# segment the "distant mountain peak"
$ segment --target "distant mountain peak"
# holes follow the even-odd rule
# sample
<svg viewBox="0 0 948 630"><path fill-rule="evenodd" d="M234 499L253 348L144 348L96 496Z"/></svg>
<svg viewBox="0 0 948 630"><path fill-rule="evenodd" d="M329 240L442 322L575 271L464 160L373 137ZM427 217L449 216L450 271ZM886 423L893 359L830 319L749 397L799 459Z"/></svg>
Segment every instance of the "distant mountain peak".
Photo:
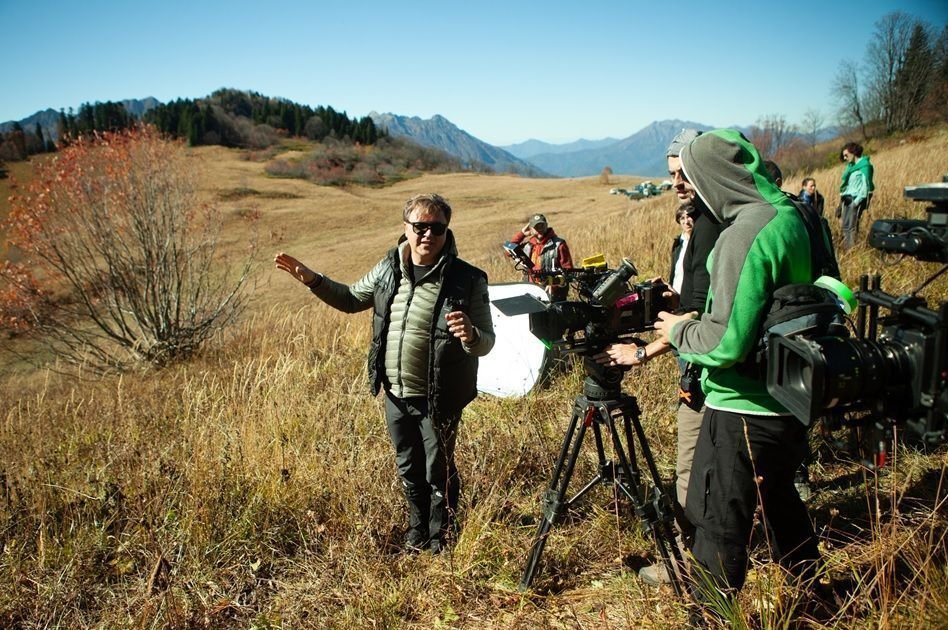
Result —
<svg viewBox="0 0 948 630"><path fill-rule="evenodd" d="M485 143L459 128L441 115L435 114L430 119L424 120L416 116L411 117L372 111L369 116L377 127L386 129L390 135L397 137L406 137L419 144L441 150L460 159L468 166L484 165L500 173L508 172L529 176L547 176L543 171L501 149Z"/></svg>

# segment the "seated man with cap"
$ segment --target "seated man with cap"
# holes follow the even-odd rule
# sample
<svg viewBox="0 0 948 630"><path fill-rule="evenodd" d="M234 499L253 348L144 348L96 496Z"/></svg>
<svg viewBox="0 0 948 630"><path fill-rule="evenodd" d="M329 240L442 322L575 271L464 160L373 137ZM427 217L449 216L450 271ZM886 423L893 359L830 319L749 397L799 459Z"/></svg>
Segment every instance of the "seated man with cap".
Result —
<svg viewBox="0 0 948 630"><path fill-rule="evenodd" d="M527 280L545 287L552 301L561 301L567 298L568 286L564 283L557 283L554 278L557 273L574 268L568 244L553 231L543 214L534 214L523 228L512 237L510 242L514 245L523 244L523 250L533 263L533 268L527 272Z"/></svg>

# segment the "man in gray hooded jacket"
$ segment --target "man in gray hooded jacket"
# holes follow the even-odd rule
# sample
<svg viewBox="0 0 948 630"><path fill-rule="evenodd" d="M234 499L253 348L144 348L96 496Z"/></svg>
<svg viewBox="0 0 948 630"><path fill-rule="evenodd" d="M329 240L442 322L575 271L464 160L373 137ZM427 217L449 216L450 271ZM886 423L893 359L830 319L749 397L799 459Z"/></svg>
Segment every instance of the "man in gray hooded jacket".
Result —
<svg viewBox="0 0 948 630"><path fill-rule="evenodd" d="M707 261L723 228L721 224L695 195L694 187L682 177L680 151L703 133L696 129L684 129L673 138L666 151L666 157L669 175L679 200L690 207L693 220L692 234L683 253L681 265L681 288L678 295L680 309L685 312L704 313L710 284ZM697 382L693 389L678 392L680 396L689 400L680 402L677 410L676 519L682 535L682 544L689 546L693 531L684 514L684 510L694 454L704 411L699 400L689 398L696 395ZM633 366L642 365L653 358L671 349L666 340L659 338L642 348L632 345L615 344L606 348L603 353L594 357L601 363ZM645 582L656 586L670 581L664 562L658 562L640 569L639 575ZM681 375L698 373L693 366L680 361Z"/></svg>
<svg viewBox="0 0 948 630"><path fill-rule="evenodd" d="M793 486L794 474L806 453L806 428L769 394L762 378L741 366L759 339L761 324L776 289L789 284L813 282L819 273L814 273L808 233L793 202L778 188L764 168L758 150L736 130L714 130L699 137L681 150L682 175L693 185L698 196L725 226L709 261L711 280L707 312L701 317L661 313L655 328L678 349L682 358L702 366L702 387L706 397L706 409L698 438L687 495L686 514L696 528L692 553L716 589L741 589L746 578L749 543L758 506L772 534L769 540L775 558L793 574L807 579L815 571L819 556L814 532L806 508ZM714 598L701 576L694 582L697 595L704 600Z"/></svg>
<svg viewBox="0 0 948 630"><path fill-rule="evenodd" d="M315 272L290 255L281 252L275 259L276 267L289 273L329 305L348 314L374 308L372 344L368 360L369 381L374 395L385 389L387 426L396 451L396 463L409 507L409 525L405 541L408 550L427 548L436 553L442 551L459 497L460 483L454 459L457 430L463 408L476 397L477 357L486 355L495 344L485 273L458 258L453 234L448 228L452 210L443 198L433 193L410 198L403 209L404 231L397 244L367 275L348 287Z"/></svg>

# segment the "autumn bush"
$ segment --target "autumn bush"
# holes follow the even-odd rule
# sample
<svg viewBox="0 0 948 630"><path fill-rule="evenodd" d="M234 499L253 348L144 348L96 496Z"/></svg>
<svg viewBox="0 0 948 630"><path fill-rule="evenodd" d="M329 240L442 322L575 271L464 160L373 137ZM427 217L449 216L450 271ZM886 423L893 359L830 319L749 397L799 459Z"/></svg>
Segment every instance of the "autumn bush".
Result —
<svg viewBox="0 0 948 630"><path fill-rule="evenodd" d="M424 173L445 173L465 170L459 160L439 150L424 147L399 139L383 138L373 145L355 145L328 139L312 148L302 158L277 158L267 164L266 172L272 176L300 178L322 185L339 186L353 184L368 186L388 185L409 178L417 177Z"/></svg>
<svg viewBox="0 0 948 630"><path fill-rule="evenodd" d="M11 198L11 211L5 226L11 244L23 252L20 264L6 263L0 270L0 324L9 331L28 332L58 360L98 373L144 365L161 366L190 355L212 335L234 321L243 306L242 289L250 273L249 257L234 272L230 262L218 259L220 215L213 207L198 202L194 175L183 162L183 145L164 139L151 128L143 127L129 131L81 137L66 147L54 158L38 165L32 180Z"/></svg>

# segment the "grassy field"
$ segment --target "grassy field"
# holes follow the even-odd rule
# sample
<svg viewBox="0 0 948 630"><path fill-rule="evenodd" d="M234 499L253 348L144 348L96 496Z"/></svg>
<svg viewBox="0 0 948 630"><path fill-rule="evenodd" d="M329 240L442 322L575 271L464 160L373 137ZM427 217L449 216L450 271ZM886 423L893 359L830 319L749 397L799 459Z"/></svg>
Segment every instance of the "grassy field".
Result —
<svg viewBox="0 0 948 630"><path fill-rule="evenodd" d="M459 439L458 462L464 484L460 539L450 554L405 556L398 550L406 517L380 402L369 396L364 367L370 324L368 315L344 316L323 305L269 263L274 253L285 250L338 280L353 281L378 260L399 235L403 201L419 192L437 192L448 198L455 210L452 224L462 257L488 271L493 282L518 279L499 248L533 212L543 212L579 258L602 252L612 265L628 255L644 277L667 274L676 202L671 194L641 202L607 194L611 186L632 187L638 178L533 179L465 174L426 176L381 189L319 187L302 181L267 178L263 164L217 146L189 151L207 198L225 210L226 249L243 252L253 231L263 246L247 316L196 359L174 368L81 383L49 372L6 365L0 379L0 627L475 627L480 628L683 627L689 610L669 589L653 590L638 581L635 570L652 561L653 549L625 505L617 515L608 489L598 490L551 535L533 593L516 589L573 399L581 390L582 370L567 371L527 399L480 398L466 409ZM946 451L924 454L901 448L893 465L876 476L815 444L819 458L812 468L817 492L809 504L839 601L835 614L812 627L945 627L948 623ZM940 132L872 152L878 186L870 218L923 215L921 205L902 200L902 186L939 180L948 162L948 134ZM638 398L649 438L663 475L673 471L675 366L668 356L626 377L625 389ZM786 627L801 593L782 586L763 545L755 553L755 566L741 599L743 621L754 627ZM876 252L861 244L840 257L845 279L852 286L865 271L882 271L887 290L901 294L919 285L935 269L912 261L885 268ZM813 173L831 212L842 167ZM942 277L924 291L931 299L948 297L948 278ZM594 461L589 452L575 478L591 477ZM784 187L796 193L802 173Z"/></svg>

